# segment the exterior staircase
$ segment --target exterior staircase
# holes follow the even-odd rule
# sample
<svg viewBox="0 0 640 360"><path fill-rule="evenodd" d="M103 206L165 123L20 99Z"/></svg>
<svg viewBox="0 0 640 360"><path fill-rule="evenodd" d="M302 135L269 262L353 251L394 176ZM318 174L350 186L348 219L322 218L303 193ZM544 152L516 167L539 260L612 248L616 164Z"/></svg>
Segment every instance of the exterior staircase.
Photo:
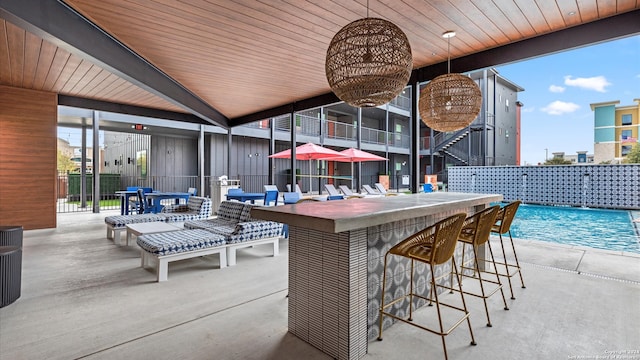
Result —
<svg viewBox="0 0 640 360"><path fill-rule="evenodd" d="M469 155L464 152L457 149L453 145L465 138L469 135L469 127L461 129L455 132L444 132L437 134L434 138L435 145L433 152L441 152L455 159L464 165L469 165L469 161L466 159Z"/></svg>

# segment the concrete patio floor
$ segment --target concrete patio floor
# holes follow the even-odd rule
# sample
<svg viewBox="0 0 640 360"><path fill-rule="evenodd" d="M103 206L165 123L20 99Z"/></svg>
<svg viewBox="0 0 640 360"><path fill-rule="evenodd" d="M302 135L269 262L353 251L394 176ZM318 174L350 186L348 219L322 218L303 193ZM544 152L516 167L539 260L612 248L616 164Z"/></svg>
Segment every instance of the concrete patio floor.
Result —
<svg viewBox="0 0 640 360"><path fill-rule="evenodd" d="M0 309L0 359L329 359L326 355L287 332L287 240L281 240L281 256L269 257L269 244L239 251L237 266L219 269L217 257L191 259L169 264L169 281L156 284L154 271L140 268L139 251L136 246L117 246L105 237L104 217L114 212L97 214L59 214L57 229L24 231L22 295L15 303ZM493 326L487 328L482 299L467 297L477 346L470 346L468 330L462 325L446 338L450 359L640 359L640 255L555 245L534 241L517 240L518 252L527 289L520 288L519 280L514 279L515 300L510 300L507 286L505 290L510 311L503 310L499 296L492 296L489 303ZM405 324L397 324L384 332L384 341L371 341L366 359L444 359L440 338ZM422 308L418 316L436 316L433 308Z"/></svg>

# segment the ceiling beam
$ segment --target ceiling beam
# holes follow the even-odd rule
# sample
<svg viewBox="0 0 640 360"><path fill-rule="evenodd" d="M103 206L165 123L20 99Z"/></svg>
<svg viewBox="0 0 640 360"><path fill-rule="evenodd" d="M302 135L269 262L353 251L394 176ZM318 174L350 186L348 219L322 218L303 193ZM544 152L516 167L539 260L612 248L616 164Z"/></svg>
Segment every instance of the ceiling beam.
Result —
<svg viewBox="0 0 640 360"><path fill-rule="evenodd" d="M274 117L275 117L293 112L305 110L339 102L342 101L332 92L310 98L287 104L264 110L244 116L231 119L230 122L230 126L237 126Z"/></svg>
<svg viewBox="0 0 640 360"><path fill-rule="evenodd" d="M0 0L0 17L96 65L168 101L205 120L209 124L229 128L229 121L225 116L157 68L74 10L62 1L46 0Z"/></svg>
<svg viewBox="0 0 640 360"><path fill-rule="evenodd" d="M58 95L58 105L116 113L131 115L177 121L198 124L211 125L208 121L189 113L183 113L130 105L78 97L63 95Z"/></svg>

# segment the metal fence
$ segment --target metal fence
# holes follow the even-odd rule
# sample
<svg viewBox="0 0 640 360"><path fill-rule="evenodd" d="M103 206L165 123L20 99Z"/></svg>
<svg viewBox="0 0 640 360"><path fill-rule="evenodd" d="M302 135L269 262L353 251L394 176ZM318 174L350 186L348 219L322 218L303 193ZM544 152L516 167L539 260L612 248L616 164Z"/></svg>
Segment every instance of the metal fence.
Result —
<svg viewBox="0 0 640 360"><path fill-rule="evenodd" d="M149 176L145 178L140 178L128 176L120 176L120 174L100 174L100 193L99 206L101 210L114 210L120 208L120 198L115 192L131 186L150 187L157 191L168 192L186 192L190 187L199 188L199 176ZM78 173L71 173L59 172L57 177L56 188L57 199L56 210L59 213L82 212L93 212L93 174L87 173L84 177ZM198 194L204 196L210 196L209 177L205 177L205 189L199 189Z"/></svg>

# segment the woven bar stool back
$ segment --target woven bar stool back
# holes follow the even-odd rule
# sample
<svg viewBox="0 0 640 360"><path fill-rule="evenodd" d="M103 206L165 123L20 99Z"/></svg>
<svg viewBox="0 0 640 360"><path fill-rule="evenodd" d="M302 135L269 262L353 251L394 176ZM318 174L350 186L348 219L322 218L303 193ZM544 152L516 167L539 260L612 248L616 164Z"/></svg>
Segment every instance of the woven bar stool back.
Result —
<svg viewBox="0 0 640 360"><path fill-rule="evenodd" d="M460 213L444 219L429 227L412 235L391 248L385 255L382 289L382 298L379 313L379 333L378 340L382 340L383 324L384 315L394 319L441 336L445 359L448 359L445 338L455 328L466 320L471 338L471 344L476 345L463 293L459 283L458 285L463 307L440 302L437 288L450 288L436 283L435 266L450 261L453 256L462 225L466 217L466 213ZM385 303L385 297L387 269L388 260L391 255L404 257L411 260L410 288L409 293ZM414 298L435 302L436 306L439 328L430 328L419 324L413 320L414 304ZM428 297L414 292L414 264L416 260L428 265L430 270L430 288ZM446 330L443 325L441 306L456 310L462 315ZM401 302L408 298L408 317L396 315L398 309L394 309L394 304ZM458 280L457 266L453 263L454 272Z"/></svg>

